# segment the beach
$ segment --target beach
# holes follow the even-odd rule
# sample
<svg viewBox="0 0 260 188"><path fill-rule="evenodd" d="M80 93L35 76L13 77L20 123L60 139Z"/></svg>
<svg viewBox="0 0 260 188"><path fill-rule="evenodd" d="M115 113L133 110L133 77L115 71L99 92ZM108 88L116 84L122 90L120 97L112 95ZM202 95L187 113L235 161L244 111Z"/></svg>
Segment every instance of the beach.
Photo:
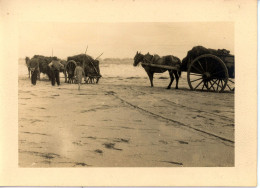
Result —
<svg viewBox="0 0 260 188"><path fill-rule="evenodd" d="M83 84L80 91L76 84L64 83L64 75L60 72L61 86L52 86L47 77L41 74L41 79L36 86L32 86L30 81L25 63L20 61L18 67L18 128L19 167L26 167L229 167L234 166L235 154L234 93L230 92L219 93L191 91L188 86L186 73L184 71L179 81L179 89L175 89L175 80L170 90L166 89L170 81L168 73L154 75L154 88L151 88L149 79L142 67L134 67L130 64L99 63L102 76L98 84Z"/></svg>

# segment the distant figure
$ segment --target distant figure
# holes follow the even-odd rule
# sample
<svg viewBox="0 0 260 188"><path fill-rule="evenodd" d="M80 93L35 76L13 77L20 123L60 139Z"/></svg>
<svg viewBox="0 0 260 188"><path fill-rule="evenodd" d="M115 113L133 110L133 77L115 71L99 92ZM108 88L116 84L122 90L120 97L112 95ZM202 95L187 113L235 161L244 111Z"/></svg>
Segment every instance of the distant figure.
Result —
<svg viewBox="0 0 260 188"><path fill-rule="evenodd" d="M52 60L50 64L47 66L49 66L51 71L50 70L51 74L51 82L52 86L55 86L55 82L56 80L58 87L60 84L60 79L59 74L60 70L64 68L64 65L59 62L61 61L56 60Z"/></svg>
<svg viewBox="0 0 260 188"><path fill-rule="evenodd" d="M84 80L86 80L85 72L84 71L82 67L81 67L79 62L77 62L77 65L74 72L74 75L76 79L76 81L78 84L78 90L80 90L80 86L82 81L82 76L84 76Z"/></svg>
<svg viewBox="0 0 260 188"><path fill-rule="evenodd" d="M39 62L37 60L33 59L31 60L30 61L30 67L31 77L31 81L32 85L36 85L37 77L37 76L39 72Z"/></svg>

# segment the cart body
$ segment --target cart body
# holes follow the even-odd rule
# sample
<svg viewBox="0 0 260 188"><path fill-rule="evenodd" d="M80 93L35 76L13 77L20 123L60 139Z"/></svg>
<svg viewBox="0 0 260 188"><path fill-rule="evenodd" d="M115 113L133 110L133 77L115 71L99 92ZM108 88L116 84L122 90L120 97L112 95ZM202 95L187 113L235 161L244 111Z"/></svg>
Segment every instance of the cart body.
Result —
<svg viewBox="0 0 260 188"><path fill-rule="evenodd" d="M219 50L212 49L208 49L204 47L200 46L195 46L188 52L186 57L182 61L181 71L187 71L187 77L188 83L192 91L193 90L201 90L223 92L226 87L234 92L235 65L235 60L234 55L231 55L229 51L225 49L217 49Z"/></svg>

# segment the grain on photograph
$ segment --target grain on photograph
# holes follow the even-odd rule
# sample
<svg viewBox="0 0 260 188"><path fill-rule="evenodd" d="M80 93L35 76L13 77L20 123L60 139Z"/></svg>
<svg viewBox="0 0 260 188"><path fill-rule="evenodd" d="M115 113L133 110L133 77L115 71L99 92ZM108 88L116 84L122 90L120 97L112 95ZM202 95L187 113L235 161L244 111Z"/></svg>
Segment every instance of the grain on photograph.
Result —
<svg viewBox="0 0 260 188"><path fill-rule="evenodd" d="M234 22L214 22L130 23L82 23L24 22L19 25L18 99L18 139L19 167L81 167L85 168L96 167L234 167L235 155L235 127L234 118L235 72L234 31Z"/></svg>

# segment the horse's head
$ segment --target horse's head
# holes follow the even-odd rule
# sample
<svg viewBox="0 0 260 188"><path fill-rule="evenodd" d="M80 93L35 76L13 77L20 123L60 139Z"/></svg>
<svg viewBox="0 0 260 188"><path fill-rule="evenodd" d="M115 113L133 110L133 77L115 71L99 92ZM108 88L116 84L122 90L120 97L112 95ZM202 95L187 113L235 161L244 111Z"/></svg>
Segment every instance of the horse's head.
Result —
<svg viewBox="0 0 260 188"><path fill-rule="evenodd" d="M133 66L137 66L142 60L143 62L143 59L144 55L143 55L137 51L137 52L134 58L134 62Z"/></svg>
<svg viewBox="0 0 260 188"><path fill-rule="evenodd" d="M94 60L93 63L94 61L95 68L98 74L99 75L100 75L99 62L99 60Z"/></svg>
<svg viewBox="0 0 260 188"><path fill-rule="evenodd" d="M30 60L30 58L26 56L25 60L26 62Z"/></svg>
<svg viewBox="0 0 260 188"><path fill-rule="evenodd" d="M25 60L27 67L29 67L29 63L30 59L29 57L26 57Z"/></svg>

